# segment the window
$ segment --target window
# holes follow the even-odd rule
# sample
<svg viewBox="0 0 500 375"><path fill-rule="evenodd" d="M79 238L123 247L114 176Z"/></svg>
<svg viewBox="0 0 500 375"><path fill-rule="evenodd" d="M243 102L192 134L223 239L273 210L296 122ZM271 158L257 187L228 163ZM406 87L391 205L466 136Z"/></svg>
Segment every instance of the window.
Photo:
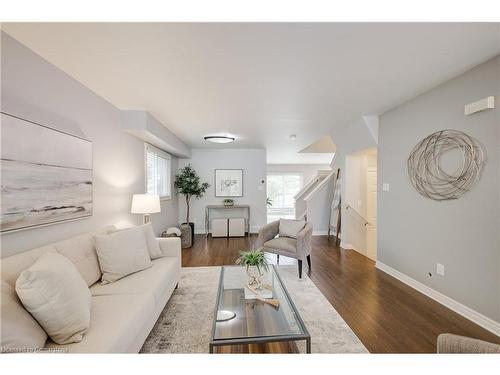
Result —
<svg viewBox="0 0 500 375"><path fill-rule="evenodd" d="M295 219L295 201L294 196L299 192L302 187L302 175L297 173L273 173L267 175L267 193L272 202L272 206L268 206L268 221L272 221L281 218Z"/></svg>
<svg viewBox="0 0 500 375"><path fill-rule="evenodd" d="M159 195L161 199L169 199L171 196L171 159L169 154L153 146L146 144L145 147L145 161L146 183L146 193Z"/></svg>

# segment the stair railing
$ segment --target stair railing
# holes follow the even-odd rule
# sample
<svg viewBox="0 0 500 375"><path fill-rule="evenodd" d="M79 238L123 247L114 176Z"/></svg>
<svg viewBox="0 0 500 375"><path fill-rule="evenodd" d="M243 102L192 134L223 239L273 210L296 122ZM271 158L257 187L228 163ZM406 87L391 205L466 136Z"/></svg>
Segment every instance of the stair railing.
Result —
<svg viewBox="0 0 500 375"><path fill-rule="evenodd" d="M351 210L360 218L364 221L364 225L365 227L372 224L369 221L355 209L351 206L348 204L346 204L345 207L346 211Z"/></svg>

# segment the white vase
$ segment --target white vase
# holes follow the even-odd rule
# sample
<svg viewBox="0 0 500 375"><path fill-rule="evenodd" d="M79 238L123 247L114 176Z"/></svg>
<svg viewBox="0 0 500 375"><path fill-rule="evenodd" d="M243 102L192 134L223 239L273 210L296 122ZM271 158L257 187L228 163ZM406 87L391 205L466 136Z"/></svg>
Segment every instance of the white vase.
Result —
<svg viewBox="0 0 500 375"><path fill-rule="evenodd" d="M262 282L263 270L261 266L260 269L256 266L247 266L246 270L248 278L248 285L254 288L259 289L262 287Z"/></svg>

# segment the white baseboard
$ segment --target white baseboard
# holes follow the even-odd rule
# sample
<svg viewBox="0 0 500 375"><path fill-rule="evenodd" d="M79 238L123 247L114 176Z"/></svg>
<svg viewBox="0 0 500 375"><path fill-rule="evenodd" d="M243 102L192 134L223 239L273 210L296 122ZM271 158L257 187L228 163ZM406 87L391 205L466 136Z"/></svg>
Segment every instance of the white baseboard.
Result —
<svg viewBox="0 0 500 375"><path fill-rule="evenodd" d="M329 234L327 230L322 231L322 230L318 231L313 231L313 236L318 236L325 235ZM259 226L251 226L250 229L250 233L258 233L260 228ZM205 230L200 228L195 228L195 234L205 234Z"/></svg>
<svg viewBox="0 0 500 375"><path fill-rule="evenodd" d="M452 310L498 336L500 336L500 323L495 321L451 298L435 290L381 262L377 261L375 267L422 293Z"/></svg>
<svg viewBox="0 0 500 375"><path fill-rule="evenodd" d="M315 236L321 236L328 235L328 230L313 230L313 231L312 235Z"/></svg>
<svg viewBox="0 0 500 375"><path fill-rule="evenodd" d="M346 249L350 249L355 250L354 246L352 244L342 241L342 240L341 238L340 246L341 248Z"/></svg>
<svg viewBox="0 0 500 375"><path fill-rule="evenodd" d="M251 226L250 229L250 233L258 233L260 227L256 226ZM195 234L206 234L205 229L201 228L195 228Z"/></svg>
<svg viewBox="0 0 500 375"><path fill-rule="evenodd" d="M250 226L250 233L258 233L262 226Z"/></svg>

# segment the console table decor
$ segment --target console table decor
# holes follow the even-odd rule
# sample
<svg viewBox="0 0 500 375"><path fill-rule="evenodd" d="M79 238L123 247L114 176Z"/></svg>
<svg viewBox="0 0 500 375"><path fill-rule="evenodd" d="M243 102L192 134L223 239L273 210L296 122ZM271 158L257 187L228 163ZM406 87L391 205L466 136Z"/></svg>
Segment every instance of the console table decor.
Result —
<svg viewBox="0 0 500 375"><path fill-rule="evenodd" d="M213 218L213 211L218 211L216 210L224 211L226 215L222 216L217 216L217 218L228 218L226 219L234 218L238 218L242 216L227 216L231 212L242 210L246 211L245 223L246 233L250 232L250 205L234 205L230 206L220 205L207 205L205 208L205 231L207 238L210 230L210 219Z"/></svg>

